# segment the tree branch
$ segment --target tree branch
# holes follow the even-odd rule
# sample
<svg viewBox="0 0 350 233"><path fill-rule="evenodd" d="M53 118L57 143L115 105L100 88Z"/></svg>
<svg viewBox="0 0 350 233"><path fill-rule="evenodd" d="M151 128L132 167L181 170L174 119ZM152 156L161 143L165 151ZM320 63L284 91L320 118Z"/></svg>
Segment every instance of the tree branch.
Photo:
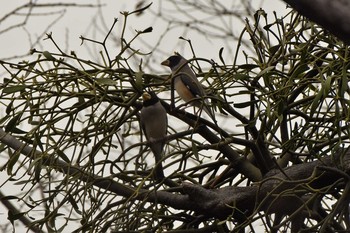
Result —
<svg viewBox="0 0 350 233"><path fill-rule="evenodd" d="M345 43L350 44L350 29L349 25L350 19L350 4L348 1L338 0L331 0L333 1L325 0L283 0L291 6L301 14L305 16L311 20L322 26L329 31L345 42Z"/></svg>
<svg viewBox="0 0 350 233"><path fill-rule="evenodd" d="M198 185L186 183L182 184L182 194L175 194L164 191L152 191L144 189L135 189L117 182L110 177L106 178L86 173L77 167L69 164L58 159L43 154L39 151L35 151L29 146L24 144L12 136L0 129L0 141L3 143L29 157L42 156L44 165L53 167L64 174L77 177L84 182L91 183L97 187L108 190L119 195L137 200L145 200L150 202L162 204L170 206L176 209L196 211L208 217L216 217L222 219L231 216L242 221L256 211L264 210L273 213L281 211L279 207L282 201L286 208L282 210L283 214L290 214L305 203L295 206L295 202L290 202L290 197L284 199L282 193L291 188L295 194L295 198L311 191L300 184L306 183L313 189L321 189L336 183L337 180L344 178L340 173L325 169L316 169L319 167L329 166L337 169L341 163L343 172L349 173L350 169L350 154L349 150L344 156L328 156L312 162L295 165L286 169L282 172L278 170L273 170L267 174L263 181L254 186L242 187L234 187L230 186L214 190L206 189ZM292 208L286 211L287 206L293 204ZM276 194L281 196L276 198ZM329 188L328 192L333 191Z"/></svg>

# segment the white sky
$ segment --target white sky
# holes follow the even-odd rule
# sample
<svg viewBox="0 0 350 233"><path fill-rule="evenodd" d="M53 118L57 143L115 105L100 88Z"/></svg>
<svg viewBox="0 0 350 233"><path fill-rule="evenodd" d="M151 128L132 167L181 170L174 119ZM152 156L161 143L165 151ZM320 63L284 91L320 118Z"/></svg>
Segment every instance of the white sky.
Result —
<svg viewBox="0 0 350 233"><path fill-rule="evenodd" d="M33 12L44 14L43 16L30 17L25 26L14 29L4 34L0 34L0 46L1 48L0 59L26 54L31 48L31 44L35 44L35 48L41 50L47 50L51 52L58 52L49 40L40 40L38 45L36 42L36 37L42 34L50 24L55 24L49 28L47 32L52 32L57 43L68 52L73 50L78 54L87 54L86 47L81 45L80 35L86 36L91 38L95 37L102 40L105 33L109 28L112 23L114 18L120 19L114 30L120 33L122 24L123 18L120 14L121 11L134 11L136 1L124 0L113 1L111 0L101 0L101 3L106 5L102 8L104 20L100 18L96 9L92 8L67 8L63 16L58 22L54 23L55 19L59 18L63 8L53 7L51 12L47 12L47 8L43 8L45 11L38 9ZM152 18L151 20L147 12L141 17L129 17L128 26L127 31L131 37L135 29L141 30L153 25L153 32L143 36L142 39L147 43L154 46L164 30L166 24L160 20ZM199 56L217 59L218 50L222 47L227 47L225 44L221 44L204 37L193 31L188 31L185 36L191 39ZM182 30L172 30L168 37L158 46L164 51L169 50L169 54L171 54L186 42L177 39L184 32ZM264 1L254 0L253 2L257 4L261 4L263 8L272 18L272 11L276 11L281 16L286 12L285 5L282 1ZM22 0L11 0L1 4L0 17L19 6L24 4ZM0 31L20 20L23 21L24 16L12 16L0 24ZM77 1L81 4L96 4L97 1L89 0ZM159 6L157 1L155 1L149 10L157 11ZM244 25L233 25L237 28L232 30L238 34L242 29ZM167 56L164 53L164 57L158 58L153 58L156 62L164 60ZM96 36L95 27L97 25L102 31ZM188 48L188 51L184 51L184 55L191 54ZM234 0L230 1L224 0L223 3L232 2L238 2ZM45 1L36 1L39 5ZM62 2L75 2L73 1L63 0ZM103 29L101 25L106 25ZM90 54L86 56L94 56ZM55 1L48 1L49 3Z"/></svg>

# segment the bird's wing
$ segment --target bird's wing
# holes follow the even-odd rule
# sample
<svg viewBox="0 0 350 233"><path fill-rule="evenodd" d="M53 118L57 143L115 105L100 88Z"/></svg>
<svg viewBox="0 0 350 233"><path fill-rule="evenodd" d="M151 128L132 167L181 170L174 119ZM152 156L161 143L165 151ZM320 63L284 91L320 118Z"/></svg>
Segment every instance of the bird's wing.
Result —
<svg viewBox="0 0 350 233"><path fill-rule="evenodd" d="M206 96L205 90L204 89L202 85L198 80L196 76L189 67L184 67L179 74L181 80L188 89L192 94L194 97L199 98ZM209 103L207 99L206 100L205 98L203 103L198 105L198 107L202 107L209 116L215 120L215 117L213 112L211 108L208 107Z"/></svg>
<svg viewBox="0 0 350 233"><path fill-rule="evenodd" d="M140 120L142 131L144 132L144 136L145 135L147 140L149 140L148 136L146 132L145 119L145 115L144 117L145 112L144 109L142 109L140 115Z"/></svg>
<svg viewBox="0 0 350 233"><path fill-rule="evenodd" d="M203 97L205 94L204 90L200 83L198 81L194 74L190 74L187 72L180 72L179 75L181 79L181 80L184 84L190 91L195 97Z"/></svg>

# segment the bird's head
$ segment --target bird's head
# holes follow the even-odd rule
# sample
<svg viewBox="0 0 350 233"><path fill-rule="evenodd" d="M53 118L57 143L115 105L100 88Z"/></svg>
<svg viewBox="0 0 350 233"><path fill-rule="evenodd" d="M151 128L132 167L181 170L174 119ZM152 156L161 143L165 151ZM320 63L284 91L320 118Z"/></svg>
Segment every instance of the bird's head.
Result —
<svg viewBox="0 0 350 233"><path fill-rule="evenodd" d="M167 59L161 63L161 65L168 66L171 70L175 70L181 65L185 63L186 61L180 54L176 53L176 54L171 56Z"/></svg>
<svg viewBox="0 0 350 233"><path fill-rule="evenodd" d="M142 95L143 101L143 105L146 106L152 105L159 101L159 100L155 93L151 91L149 92L144 92Z"/></svg>

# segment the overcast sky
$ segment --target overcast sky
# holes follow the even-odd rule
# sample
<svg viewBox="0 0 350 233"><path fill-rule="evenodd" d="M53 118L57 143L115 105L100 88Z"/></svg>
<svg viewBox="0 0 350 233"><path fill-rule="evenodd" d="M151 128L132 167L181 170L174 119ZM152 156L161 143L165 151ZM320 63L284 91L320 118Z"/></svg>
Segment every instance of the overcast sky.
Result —
<svg viewBox="0 0 350 233"><path fill-rule="evenodd" d="M114 30L120 33L123 19L120 12L125 11L134 11L136 1L124 0L113 1L111 0L101 0L103 19L100 16L100 12L95 8L76 8L72 7L64 9L56 7L48 11L48 7L35 10L36 16L29 18L25 25L9 31L0 35L0 42L1 50L0 59L11 57L15 55L22 55L28 53L32 46L40 50L45 50L57 52L50 41L41 39L37 44L36 38L46 32L52 32L55 39L60 46L67 52L72 50L84 56L92 56L86 48L80 45L81 41L79 38L81 35L91 37L102 40L104 35L107 31L115 18L120 19ZM153 25L153 32L148 35L144 35L142 38L147 44L155 46L164 31L167 24L160 19L156 19L147 12L140 17L129 17L127 31L131 37L135 29L141 30ZM206 57L210 59L214 58L218 51L222 47L228 47L209 38L205 38L194 31L188 30L184 36L191 39L199 56ZM164 51L169 51L169 55L175 50L177 51L184 41L181 41L177 38L182 35L183 29L174 29L160 42L159 47ZM262 6L272 18L272 11L276 11L280 17L286 12L285 5L282 1L262 1L254 0L253 2L257 8ZM2 5L0 12L0 18L4 17L7 13L24 4L23 0L11 0ZM0 24L0 31L16 23L23 22L25 18L23 15L9 17ZM155 1L149 10L156 13L159 8L159 1ZM243 26L238 23L234 25L233 31L238 33L242 30ZM81 4L96 4L97 1L89 0L77 1ZM222 3L234 5L240 2L233 0L231 1L223 0ZM191 55L190 51L185 50L184 55ZM75 1L69 1L65 0L61 2L71 3ZM158 61L162 61L164 57L160 57ZM35 1L38 3L44 3L44 1ZM161 7L166 7L164 2ZM19 13L26 13L26 11L22 11Z"/></svg>

